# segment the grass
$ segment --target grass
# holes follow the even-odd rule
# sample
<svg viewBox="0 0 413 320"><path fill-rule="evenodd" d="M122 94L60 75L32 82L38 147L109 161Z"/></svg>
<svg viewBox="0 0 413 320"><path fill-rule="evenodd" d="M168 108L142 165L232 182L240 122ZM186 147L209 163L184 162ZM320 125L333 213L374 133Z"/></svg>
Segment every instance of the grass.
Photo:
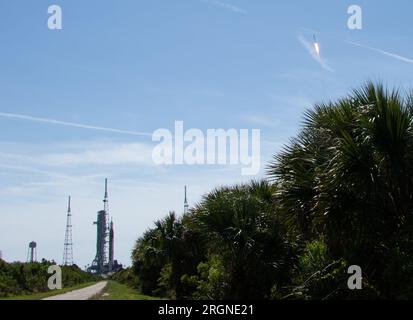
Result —
<svg viewBox="0 0 413 320"><path fill-rule="evenodd" d="M142 295L134 289L127 286L119 283L115 281L110 280L105 288L102 293L92 299L97 300L162 300L158 298Z"/></svg>
<svg viewBox="0 0 413 320"><path fill-rule="evenodd" d="M96 282L86 282L88 283L83 283L72 287L64 288L61 290L56 290L45 292L27 295L15 296L13 296L5 298L0 298L0 300L40 300L49 297L66 293L72 291L80 289L96 284Z"/></svg>

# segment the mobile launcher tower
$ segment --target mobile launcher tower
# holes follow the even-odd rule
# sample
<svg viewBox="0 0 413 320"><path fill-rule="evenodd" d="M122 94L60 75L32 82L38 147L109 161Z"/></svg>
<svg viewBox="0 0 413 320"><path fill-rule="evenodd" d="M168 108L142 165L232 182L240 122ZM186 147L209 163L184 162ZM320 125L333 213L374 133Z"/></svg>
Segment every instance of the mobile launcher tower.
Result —
<svg viewBox="0 0 413 320"><path fill-rule="evenodd" d="M96 255L93 261L91 266L86 270L91 273L103 275L118 271L118 270L122 269L122 265L118 264L117 260L114 260L114 226L112 221L109 222L109 213L107 183L107 179L105 179L105 193L103 202L104 206L103 210L99 211L97 214L97 221L93 223L97 226L97 234Z"/></svg>

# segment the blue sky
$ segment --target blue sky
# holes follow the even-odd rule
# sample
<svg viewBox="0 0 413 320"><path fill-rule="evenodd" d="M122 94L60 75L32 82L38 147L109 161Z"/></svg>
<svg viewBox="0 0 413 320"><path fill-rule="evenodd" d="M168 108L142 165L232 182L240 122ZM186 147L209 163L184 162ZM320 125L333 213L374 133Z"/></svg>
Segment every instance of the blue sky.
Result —
<svg viewBox="0 0 413 320"><path fill-rule="evenodd" d="M369 79L382 80L390 86L408 88L413 79L413 52L411 14L413 7L411 1L362 1L178 0L150 0L96 1L88 0L44 1L0 0L0 112L50 119L84 125L150 133L160 128L173 129L175 120L183 120L186 128L261 129L262 167L299 129L303 111L316 103L340 97ZM2 115L0 121L0 247L6 260L25 260L29 241L37 240L39 257L62 261L67 195L73 195L73 229L75 261L82 267L91 262L95 253L95 229L92 224L102 204L104 178L109 177L110 207L115 223L117 258L127 265L134 241L154 220L163 216L170 210L182 211L183 185L188 185L190 203L194 204L205 193L215 186L246 181L251 178L241 176L239 169L229 166L201 166L157 167L151 163L152 142L150 137L131 135L8 117ZM63 8L63 30L52 31L47 28L47 9L53 3ZM352 31L347 28L347 9L353 3L363 8L363 30ZM301 42L311 41L314 33L320 43L323 65L314 60Z"/></svg>

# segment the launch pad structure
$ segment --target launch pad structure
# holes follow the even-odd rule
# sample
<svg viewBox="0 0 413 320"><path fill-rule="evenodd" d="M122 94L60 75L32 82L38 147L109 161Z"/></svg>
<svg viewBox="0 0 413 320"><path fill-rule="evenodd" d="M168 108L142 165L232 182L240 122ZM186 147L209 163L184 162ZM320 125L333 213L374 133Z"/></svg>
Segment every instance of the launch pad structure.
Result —
<svg viewBox="0 0 413 320"><path fill-rule="evenodd" d="M122 269L122 265L118 264L117 260L114 260L114 225L112 220L110 220L109 209L108 186L108 180L105 178L105 192L103 202L104 203L103 210L98 211L97 216L97 220L93 223L96 225L97 229L96 255L91 265L87 270L90 273L98 274L102 275L111 273Z"/></svg>

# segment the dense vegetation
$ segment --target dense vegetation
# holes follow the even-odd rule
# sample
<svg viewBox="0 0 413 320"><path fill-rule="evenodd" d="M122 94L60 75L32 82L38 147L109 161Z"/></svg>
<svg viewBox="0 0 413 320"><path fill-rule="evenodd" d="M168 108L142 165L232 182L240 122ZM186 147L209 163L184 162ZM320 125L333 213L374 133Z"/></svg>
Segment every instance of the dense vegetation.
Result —
<svg viewBox="0 0 413 320"><path fill-rule="evenodd" d="M18 262L14 263L7 263L0 259L0 298L8 297L18 295L26 295L49 291L48 286L47 288L48 278L53 274L48 274L48 267L56 263L44 260L39 263L22 263ZM96 276L86 273L76 266L62 266L62 284L64 288L73 286L81 283L97 281L98 280Z"/></svg>
<svg viewBox="0 0 413 320"><path fill-rule="evenodd" d="M133 267L118 276L127 282L131 282L145 294L183 299L413 299L413 95L387 90L380 85L369 84L345 98L333 103L319 105L306 113L302 131L268 164L268 181L254 181L248 184L219 188L209 193L186 215L179 217L173 212L158 222L138 240L133 251ZM363 270L363 290L350 291L347 286L347 267L358 264Z"/></svg>

